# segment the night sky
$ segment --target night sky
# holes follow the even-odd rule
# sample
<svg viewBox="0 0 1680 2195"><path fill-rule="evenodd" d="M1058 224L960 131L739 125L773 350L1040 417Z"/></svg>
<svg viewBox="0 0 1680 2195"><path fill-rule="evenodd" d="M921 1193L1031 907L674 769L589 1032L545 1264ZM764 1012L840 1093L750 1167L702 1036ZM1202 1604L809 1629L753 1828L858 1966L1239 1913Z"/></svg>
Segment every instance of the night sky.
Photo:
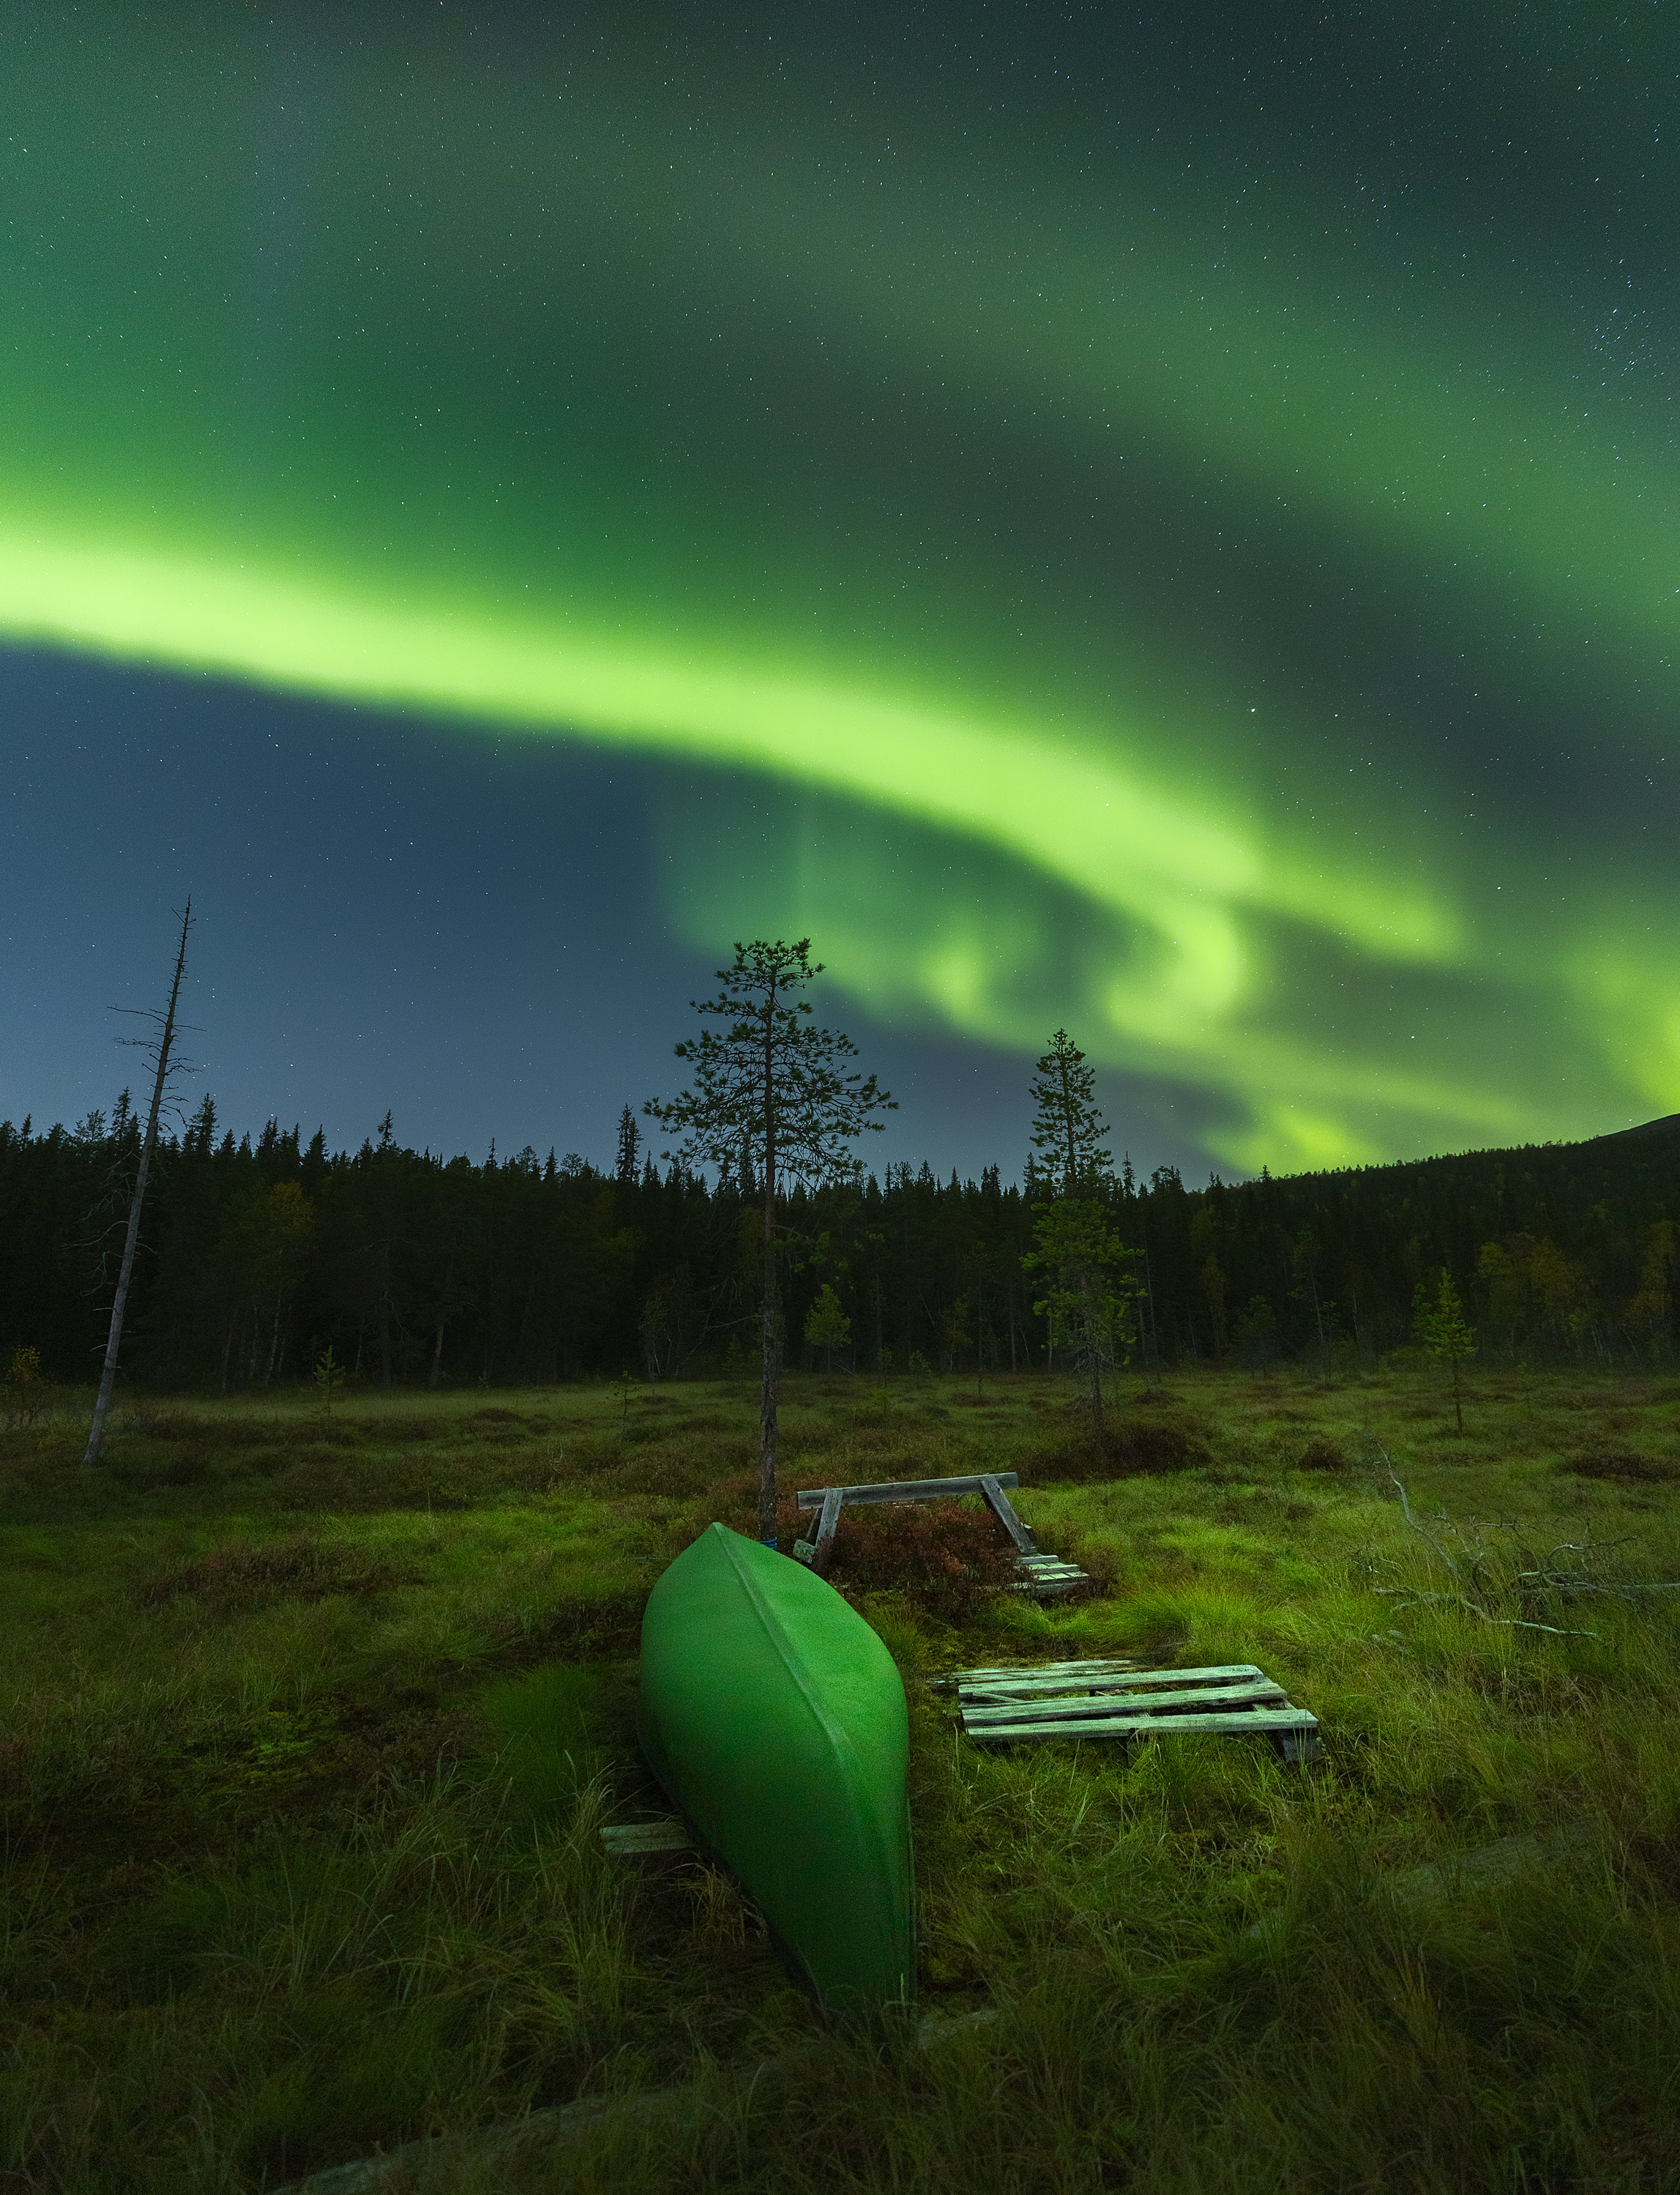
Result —
<svg viewBox="0 0 1680 2195"><path fill-rule="evenodd" d="M74 1117L128 1076L108 1007L157 995L185 892L202 913L188 1006L204 1087L236 1129L277 1114L356 1142L389 1106L405 1142L609 1153L618 1106L670 1086L670 1046L734 936L812 934L839 1018L903 1101L877 1156L1016 1171L1026 1147L1026 1068L1059 1023L1098 1061L1121 1144L1201 1177L1592 1134L1680 1108L1680 861L1677 861L1680 475L1670 366L1680 321L1676 19L1664 7L998 7L908 9L24 7L0 31L0 1115Z"/></svg>

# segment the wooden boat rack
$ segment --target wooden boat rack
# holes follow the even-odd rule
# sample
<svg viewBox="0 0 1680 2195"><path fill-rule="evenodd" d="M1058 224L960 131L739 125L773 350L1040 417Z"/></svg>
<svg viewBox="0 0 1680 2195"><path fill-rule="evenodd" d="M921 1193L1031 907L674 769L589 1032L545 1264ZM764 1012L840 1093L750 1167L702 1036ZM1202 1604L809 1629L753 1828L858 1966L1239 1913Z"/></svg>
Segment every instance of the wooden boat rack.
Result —
<svg viewBox="0 0 1680 2195"><path fill-rule="evenodd" d="M815 1540L798 1540L793 1553L821 1575L827 1574L841 1508L847 1505L905 1503L979 1493L991 1507L1017 1551L1015 1589L1038 1599L1061 1597L1090 1581L1087 1574L1076 1565L1041 1552L1004 1490L1019 1486L1018 1474L1005 1472L799 1490L797 1499L798 1511L819 1512Z"/></svg>
<svg viewBox="0 0 1680 2195"><path fill-rule="evenodd" d="M1142 1669L1128 1659L1102 1659L958 1670L936 1683L957 1694L963 1729L975 1742L995 1744L1065 1737L1117 1739L1129 1746L1142 1738L1186 1731L1264 1735L1286 1763L1297 1764L1323 1757L1315 1716L1290 1702L1283 1688L1253 1665L1242 1664L1185 1669Z"/></svg>

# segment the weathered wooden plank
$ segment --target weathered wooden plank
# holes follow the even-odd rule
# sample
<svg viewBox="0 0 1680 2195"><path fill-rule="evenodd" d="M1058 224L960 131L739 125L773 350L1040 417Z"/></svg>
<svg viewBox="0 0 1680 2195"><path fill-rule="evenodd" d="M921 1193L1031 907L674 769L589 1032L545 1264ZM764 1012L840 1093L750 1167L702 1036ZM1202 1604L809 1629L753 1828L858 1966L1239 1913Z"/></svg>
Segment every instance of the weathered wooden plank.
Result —
<svg viewBox="0 0 1680 2195"><path fill-rule="evenodd" d="M964 1730L974 1731L998 1723L1020 1720L1070 1721L1125 1714L1171 1714L1176 1721L1181 1711L1234 1707L1247 1702L1289 1704L1283 1687L1263 1677L1243 1680L1234 1685L1154 1694L1088 1694L1079 1697L1037 1698L1015 1702L996 1697L986 1703L964 1704L962 1711Z"/></svg>
<svg viewBox="0 0 1680 2195"><path fill-rule="evenodd" d="M1001 1479L998 1474L987 1473L980 1476L980 1489L1022 1557L1031 1557L1038 1553L1035 1541L1004 1492ZM1010 1483L1018 1484L1015 1474L1009 1474Z"/></svg>
<svg viewBox="0 0 1680 2195"><path fill-rule="evenodd" d="M693 1849L693 1841L684 1823L676 1818L647 1823L607 1825L601 1830L601 1843L610 1857L623 1858Z"/></svg>
<svg viewBox="0 0 1680 2195"><path fill-rule="evenodd" d="M1125 1657L1102 1657L1055 1662L1038 1662L1024 1664L986 1666L954 1671L935 1682L946 1686L959 1686L971 1681L1001 1680L1016 1678L1043 1678L1082 1672L1132 1671L1137 1668L1135 1660ZM1191 1674L1174 1671L1159 1674L1175 1675Z"/></svg>
<svg viewBox="0 0 1680 2195"><path fill-rule="evenodd" d="M987 1674L982 1681L969 1673L959 1673L954 1681L962 1699L979 1701L983 1695L994 1692L1002 1697L1051 1696L1058 1692L1095 1691L1120 1688L1131 1691L1147 1687L1179 1687L1263 1678L1264 1673L1255 1665L1228 1665L1198 1669L1142 1670L1123 1662L1085 1665L1038 1665L1036 1668Z"/></svg>
<svg viewBox="0 0 1680 2195"><path fill-rule="evenodd" d="M1316 1718L1306 1710L1287 1707L1168 1716L1131 1714L1067 1722L1028 1721L987 1726L969 1732L977 1743L1013 1743L1044 1738L1129 1737L1200 1731L1230 1734L1317 1730Z"/></svg>
<svg viewBox="0 0 1680 2195"><path fill-rule="evenodd" d="M796 1499L799 1512L820 1509L829 1494L837 1492L843 1505L912 1501L984 1493L980 1476L970 1476L798 1490ZM1019 1485L1017 1473L987 1474L1000 1487Z"/></svg>

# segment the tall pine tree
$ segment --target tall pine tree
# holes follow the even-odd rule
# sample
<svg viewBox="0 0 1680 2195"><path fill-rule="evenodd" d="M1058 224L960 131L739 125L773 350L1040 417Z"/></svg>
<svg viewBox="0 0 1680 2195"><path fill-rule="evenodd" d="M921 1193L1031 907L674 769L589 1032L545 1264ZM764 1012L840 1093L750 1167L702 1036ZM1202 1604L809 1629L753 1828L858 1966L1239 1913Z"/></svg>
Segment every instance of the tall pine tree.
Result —
<svg viewBox="0 0 1680 2195"><path fill-rule="evenodd" d="M896 1106L888 1093L845 1064L857 1051L844 1034L813 1026L811 1004L797 994L824 971L809 959L809 940L736 943L734 962L717 975L723 989L714 1000L690 1002L696 1011L725 1024L676 1044L675 1056L688 1063L694 1081L673 1101L650 1100L643 1110L683 1138L670 1156L686 1166L711 1164L725 1177L744 1174L750 1156L762 1199L762 1275L760 1533L765 1545L776 1545L777 1350L776 1207L779 1186L785 1177L810 1189L856 1169L849 1143L863 1131L885 1126L872 1115Z"/></svg>
<svg viewBox="0 0 1680 2195"><path fill-rule="evenodd" d="M1054 1032L1048 1051L1040 1057L1028 1090L1035 1103L1029 1172L1038 1184L1055 1195L1070 1196L1100 1190L1113 1178L1113 1164L1108 1145L1109 1131L1095 1101L1095 1074L1063 1028Z"/></svg>

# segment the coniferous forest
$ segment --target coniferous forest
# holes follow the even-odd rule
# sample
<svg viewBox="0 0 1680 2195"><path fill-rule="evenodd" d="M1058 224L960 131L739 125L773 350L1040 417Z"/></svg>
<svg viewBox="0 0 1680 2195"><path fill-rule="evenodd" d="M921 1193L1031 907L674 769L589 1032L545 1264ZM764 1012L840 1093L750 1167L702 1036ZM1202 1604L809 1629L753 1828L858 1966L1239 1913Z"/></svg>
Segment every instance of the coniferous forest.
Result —
<svg viewBox="0 0 1680 2195"><path fill-rule="evenodd" d="M272 1120L256 1139L225 1130L209 1097L156 1154L123 1351L125 1379L152 1387L240 1391L305 1378L327 1353L353 1381L407 1386L549 1383L634 1375L656 1381L711 1375L753 1361L760 1302L757 1190L750 1174L711 1183L653 1158L626 1107L614 1171L527 1149L479 1163L404 1146L388 1115L358 1150L334 1152ZM1664 1363L1675 1354L1680 1119L1585 1143L1486 1152L1355 1170L1191 1188L1169 1167L1142 1180L1126 1162L1102 1191L1139 1288L1133 1366L1368 1363L1415 1342L1418 1291L1450 1275L1489 1359L1545 1364ZM895 1167L781 1201L784 1360L887 1374L1055 1368L1056 1335L1021 1259L1032 1250L1035 1180L941 1178L928 1165ZM37 1351L43 1378L79 1384L96 1371L141 1136L127 1093L72 1127L0 1124L0 1352Z"/></svg>

